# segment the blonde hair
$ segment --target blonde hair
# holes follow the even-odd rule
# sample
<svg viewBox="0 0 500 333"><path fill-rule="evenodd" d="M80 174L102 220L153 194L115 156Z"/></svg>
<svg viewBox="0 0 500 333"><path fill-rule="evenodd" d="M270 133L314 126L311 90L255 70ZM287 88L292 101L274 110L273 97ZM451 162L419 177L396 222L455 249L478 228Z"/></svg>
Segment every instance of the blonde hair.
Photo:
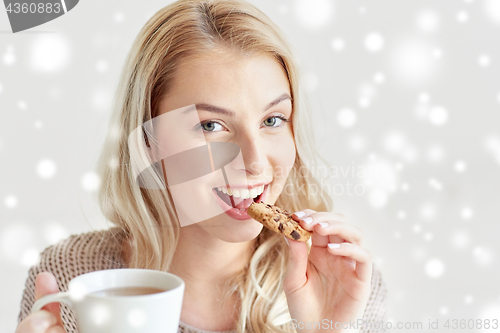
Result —
<svg viewBox="0 0 500 333"><path fill-rule="evenodd" d="M275 59L285 70L290 84L293 113L293 132L297 150L297 157L276 204L291 212L307 208L319 211L329 211L334 207L331 198L321 190L319 183L306 166L304 161L317 162L318 155L314 149L312 130L299 86L297 67L290 48L279 29L266 15L249 3L237 0L179 0L161 9L149 19L136 38L125 63L115 97L109 132L101 155L98 162L98 171L101 181L99 196L101 210L107 219L126 232L131 248L129 267L168 271L177 245L180 227L170 192L165 185L162 177L153 175L159 189L146 189L138 186L134 176L148 164L141 130L129 138L134 130L158 115L158 103L168 90L180 61L190 57L203 56L204 52L220 50L237 51L240 55L267 54ZM288 248L282 236L264 228L256 240L254 253L246 268L234 277L231 291L238 294L240 302L240 314L237 324L237 332L294 332L289 323L290 317L282 284L288 261ZM312 195L311 188L320 189Z"/></svg>

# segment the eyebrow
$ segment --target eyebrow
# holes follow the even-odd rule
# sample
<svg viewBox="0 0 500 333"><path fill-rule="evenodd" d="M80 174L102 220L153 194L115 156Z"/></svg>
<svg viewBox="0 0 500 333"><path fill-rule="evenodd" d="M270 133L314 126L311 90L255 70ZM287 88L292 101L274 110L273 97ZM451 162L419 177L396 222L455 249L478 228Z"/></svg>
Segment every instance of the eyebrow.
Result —
<svg viewBox="0 0 500 333"><path fill-rule="evenodd" d="M197 110L203 110L215 113L224 114L224 115L233 116L235 115L235 112L230 110L226 109L220 107L205 103L196 103L195 106ZM288 93L284 93L271 102L264 108L263 112L264 112L285 100L292 100L292 99ZM185 111L182 113L186 113L195 109L191 108L190 108Z"/></svg>

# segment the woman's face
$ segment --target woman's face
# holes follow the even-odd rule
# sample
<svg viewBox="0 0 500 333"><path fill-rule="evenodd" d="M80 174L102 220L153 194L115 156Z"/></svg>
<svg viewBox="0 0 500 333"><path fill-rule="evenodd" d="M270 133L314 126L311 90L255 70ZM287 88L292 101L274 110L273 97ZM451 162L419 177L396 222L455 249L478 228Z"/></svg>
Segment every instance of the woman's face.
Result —
<svg viewBox="0 0 500 333"><path fill-rule="evenodd" d="M246 185L250 195L258 193L261 184L266 184L262 199L267 203L274 204L282 191L286 180L295 160L296 152L292 128L292 106L289 82L283 68L270 55L254 55L245 58L231 53L215 52L203 57L186 60L179 65L173 83L159 105L159 115L196 103L199 120L199 132L207 142L230 142L239 146L243 163L231 163L225 170L233 185ZM239 197L217 192L214 187L225 185L208 177L206 181L206 191L198 195L203 197L200 202L211 202L223 213L185 227L196 229L228 242L240 242L254 239L261 231L263 226L246 215L245 210L224 209L224 201L236 203L242 201L241 192ZM176 202L176 210L188 215L198 208L191 205L187 195L183 202ZM174 141L185 144L189 136L177 135L182 137ZM179 131L182 125L177 126L170 124L172 131ZM232 111L229 113L214 112L217 108ZM239 207L249 206L249 200L245 200ZM198 143L191 147L202 145Z"/></svg>

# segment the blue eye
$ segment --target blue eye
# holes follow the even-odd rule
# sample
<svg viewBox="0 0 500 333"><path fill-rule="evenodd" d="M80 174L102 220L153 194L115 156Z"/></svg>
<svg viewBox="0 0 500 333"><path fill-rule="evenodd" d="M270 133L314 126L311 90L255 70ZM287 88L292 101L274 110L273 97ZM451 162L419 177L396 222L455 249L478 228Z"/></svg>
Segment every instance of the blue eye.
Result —
<svg viewBox="0 0 500 333"><path fill-rule="evenodd" d="M290 121L283 116L274 116L267 118L264 122L264 124L269 125L271 125L267 127L277 127L284 122L288 122ZM275 122L278 122L278 126L273 126L277 123ZM266 122L270 120L274 120L269 123L270 122Z"/></svg>
<svg viewBox="0 0 500 333"><path fill-rule="evenodd" d="M200 128L205 132L219 132L224 129L223 128L223 127L219 122L211 120L210 120L203 122L199 123L195 129L199 129ZM291 121L286 118L287 117L280 115L276 115L278 116L274 116L270 117L263 121L264 125L267 127L276 128L281 127L282 124Z"/></svg>
<svg viewBox="0 0 500 333"><path fill-rule="evenodd" d="M223 127L217 122L211 121L207 121L209 122L200 123L200 126L204 131L209 132L215 132L214 128L215 128L217 124L219 127Z"/></svg>

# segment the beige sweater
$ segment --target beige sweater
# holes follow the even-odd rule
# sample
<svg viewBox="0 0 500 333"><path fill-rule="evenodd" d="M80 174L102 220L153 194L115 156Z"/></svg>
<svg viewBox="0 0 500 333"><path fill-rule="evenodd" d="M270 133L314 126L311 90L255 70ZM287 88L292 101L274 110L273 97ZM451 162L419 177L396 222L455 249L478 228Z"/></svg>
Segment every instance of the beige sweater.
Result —
<svg viewBox="0 0 500 333"><path fill-rule="evenodd" d="M41 253L39 262L30 268L24 289L18 322L22 321L29 314L34 303L35 293L35 279L38 274L45 271L50 272L56 277L60 291L67 291L70 280L79 275L94 271L127 267L123 260L121 252L124 235L121 229L115 227L108 230L101 230L71 236L47 248ZM362 319L372 321L386 321L386 288L379 271L374 268L372 277L371 294ZM61 303L61 317L67 333L78 333L74 313L67 305ZM207 331L197 329L180 321L178 333L207 333ZM361 330L361 333L383 332L373 330ZM231 333L236 331L225 331L225 333Z"/></svg>

